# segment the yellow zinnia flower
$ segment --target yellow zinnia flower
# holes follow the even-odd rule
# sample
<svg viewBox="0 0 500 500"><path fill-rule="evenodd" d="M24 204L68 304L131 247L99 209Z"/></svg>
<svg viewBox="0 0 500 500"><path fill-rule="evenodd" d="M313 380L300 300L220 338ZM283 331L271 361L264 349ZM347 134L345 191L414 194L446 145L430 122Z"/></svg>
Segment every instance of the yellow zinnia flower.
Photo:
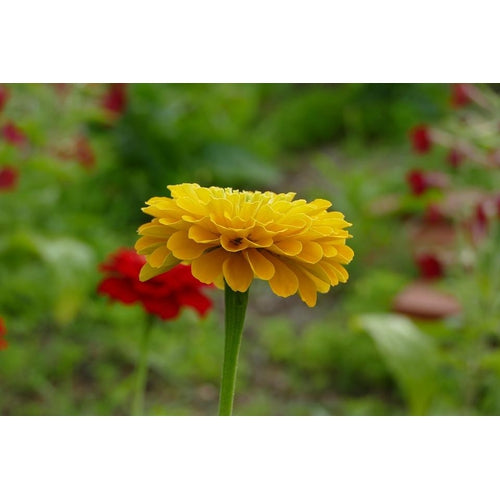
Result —
<svg viewBox="0 0 500 500"><path fill-rule="evenodd" d="M352 237L345 228L350 226L341 212L327 211L331 204L328 200L317 199L309 203L302 199L294 200L295 193L277 194L271 192L245 191L216 187L205 188L195 184L168 185L172 197L152 197L143 211L153 217L152 221L141 226L138 231L141 236L135 247L138 253L146 256L147 262L141 270L140 280L144 281L164 272L182 261L190 263L193 276L202 282L223 288L225 282L233 291L246 292L254 278L268 281L274 294L286 298L298 292L302 300L311 307L316 304L317 292L326 293L333 286L348 280L348 272L342 267L353 259L353 250L346 245L346 239Z"/></svg>

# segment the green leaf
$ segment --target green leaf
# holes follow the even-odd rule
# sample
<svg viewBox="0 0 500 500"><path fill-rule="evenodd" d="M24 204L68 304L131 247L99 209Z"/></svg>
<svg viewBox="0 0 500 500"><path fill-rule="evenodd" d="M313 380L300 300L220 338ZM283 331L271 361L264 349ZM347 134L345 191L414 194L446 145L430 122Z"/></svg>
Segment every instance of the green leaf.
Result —
<svg viewBox="0 0 500 500"><path fill-rule="evenodd" d="M413 322L404 316L393 314L365 314L357 318L359 326L371 336L379 351L396 380L408 403L411 414L416 415L423 415L427 413L437 388L438 374L438 352L431 338L422 333Z"/></svg>

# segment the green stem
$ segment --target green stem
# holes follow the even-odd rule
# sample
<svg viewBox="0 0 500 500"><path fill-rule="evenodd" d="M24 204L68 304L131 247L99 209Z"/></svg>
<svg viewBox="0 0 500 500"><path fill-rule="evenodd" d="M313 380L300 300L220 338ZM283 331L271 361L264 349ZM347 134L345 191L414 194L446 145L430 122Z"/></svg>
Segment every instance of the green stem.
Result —
<svg viewBox="0 0 500 500"><path fill-rule="evenodd" d="M237 367L243 327L248 299L248 290L245 292L235 292L225 283L225 341L224 356L219 404L219 416L230 416L232 412L235 389Z"/></svg>
<svg viewBox="0 0 500 500"><path fill-rule="evenodd" d="M137 367L136 374L134 397L132 405L132 414L135 416L139 416L144 414L144 396L147 374L147 357L149 349L151 335L154 318L151 314L147 314L146 318L145 327L142 334L140 349L139 359Z"/></svg>

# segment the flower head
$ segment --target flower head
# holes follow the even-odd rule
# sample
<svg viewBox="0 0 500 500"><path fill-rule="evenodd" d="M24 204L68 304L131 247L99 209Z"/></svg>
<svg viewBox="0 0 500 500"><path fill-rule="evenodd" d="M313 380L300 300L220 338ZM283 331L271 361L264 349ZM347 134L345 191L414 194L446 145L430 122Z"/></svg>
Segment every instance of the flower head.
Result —
<svg viewBox="0 0 500 500"><path fill-rule="evenodd" d="M15 188L17 184L19 174L17 170L9 166L2 166L0 169L0 191L7 191L11 190Z"/></svg>
<svg viewBox="0 0 500 500"><path fill-rule="evenodd" d="M0 350L3 350L7 348L8 346L8 344L7 342L3 337L6 335L7 331L3 320L0 316Z"/></svg>
<svg viewBox="0 0 500 500"><path fill-rule="evenodd" d="M246 292L254 278L268 281L274 294L286 298L298 292L302 300L311 307L316 304L317 292L326 293L333 286L348 280L348 274L343 266L352 260L354 253L346 244L346 239L351 237L346 228L352 224L345 221L343 213L326 210L332 205L329 201L317 199L309 203L302 199L294 200L295 193L277 194L270 192L249 192L217 187L206 188L189 183L169 186L172 197L153 197L142 211L154 217L152 221L141 226L138 232L142 237L135 243L138 253L145 255L147 262L141 270L141 280L148 280L182 261L190 262L193 275L202 282L223 288L224 280L233 291Z"/></svg>
<svg viewBox="0 0 500 500"><path fill-rule="evenodd" d="M197 311L201 316L205 315L212 306L212 301L201 292L205 286L192 276L189 266L179 265L164 273L155 277L146 283L140 282L139 277L140 270L145 263L145 258L134 251L129 249L120 249L109 257L108 261L101 265L100 270L107 276L99 283L98 292L126 304L140 303L148 313L158 316L165 320L174 318L179 315L182 306L191 307Z"/></svg>
<svg viewBox="0 0 500 500"><path fill-rule="evenodd" d="M127 102L126 89L126 84L122 83L113 83L112 85L111 83L107 92L104 96L102 102L102 107L117 116L122 114L125 110Z"/></svg>
<svg viewBox="0 0 500 500"><path fill-rule="evenodd" d="M419 154L424 154L431 150L432 144L432 140L431 135L429 129L426 125L419 125L412 128L409 133L412 146L414 151Z"/></svg>
<svg viewBox="0 0 500 500"><path fill-rule="evenodd" d="M16 146L21 146L25 144L27 140L26 136L20 128L12 122L10 121L4 125L2 129L2 134L5 141Z"/></svg>

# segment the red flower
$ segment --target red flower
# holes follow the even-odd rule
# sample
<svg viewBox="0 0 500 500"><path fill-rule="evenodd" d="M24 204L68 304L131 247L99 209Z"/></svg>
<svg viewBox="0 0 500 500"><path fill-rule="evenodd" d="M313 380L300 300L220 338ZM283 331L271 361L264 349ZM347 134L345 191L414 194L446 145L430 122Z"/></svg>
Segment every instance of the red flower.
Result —
<svg viewBox="0 0 500 500"><path fill-rule="evenodd" d="M16 187L18 179L19 174L17 170L9 166L4 166L0 168L0 191L7 191L12 190Z"/></svg>
<svg viewBox="0 0 500 500"><path fill-rule="evenodd" d="M192 276L190 266L180 264L169 271L145 282L139 281L140 268L145 264L145 258L137 254L134 250L120 249L109 257L108 261L101 265L99 269L107 275L98 286L98 293L108 296L115 300L128 304L139 302L148 313L158 316L164 320L176 318L179 314L182 306L191 307L197 311L200 316L204 316L212 306L211 300L202 293L202 288L207 286Z"/></svg>
<svg viewBox="0 0 500 500"><path fill-rule="evenodd" d="M465 158L464 154L459 151L458 149L452 148L449 152L446 158L446 160L452 167L456 168L463 162Z"/></svg>
<svg viewBox="0 0 500 500"><path fill-rule="evenodd" d="M451 103L453 107L457 108L465 106L473 101L470 96L470 92L473 86L469 84L452 84L452 88Z"/></svg>
<svg viewBox="0 0 500 500"><path fill-rule="evenodd" d="M7 87L3 86L5 85L0 85L0 112L2 111L9 97L9 93Z"/></svg>
<svg viewBox="0 0 500 500"><path fill-rule="evenodd" d="M125 110L127 101L126 97L126 84L122 83L113 83L112 85L111 83L107 92L104 96L102 102L102 107L107 110L117 115L121 115Z"/></svg>
<svg viewBox="0 0 500 500"><path fill-rule="evenodd" d="M2 131L2 136L7 142L17 146L20 146L26 143L27 139L25 135L13 122L9 121L3 126Z"/></svg>
<svg viewBox="0 0 500 500"><path fill-rule="evenodd" d="M440 189L446 187L448 184L448 177L440 172L428 172L416 169L415 169L408 172L406 178L411 190L414 195L419 196L426 192L429 189L433 188Z"/></svg>
<svg viewBox="0 0 500 500"><path fill-rule="evenodd" d="M431 254L422 254L416 257L416 263L419 269L421 277L428 280L437 279L443 277L444 273L444 267L442 263L435 255Z"/></svg>
<svg viewBox="0 0 500 500"><path fill-rule="evenodd" d="M3 337L5 336L7 332L3 319L0 316L0 350L3 350L7 348L8 347L8 343L6 341Z"/></svg>
<svg viewBox="0 0 500 500"><path fill-rule="evenodd" d="M419 125L412 128L409 134L412 145L414 151L419 154L424 154L431 150L432 145L432 141L430 132L428 127L424 125Z"/></svg>
<svg viewBox="0 0 500 500"><path fill-rule="evenodd" d="M75 158L78 163L87 169L92 169L95 165L96 160L94 152L87 137L81 134L76 140L75 145Z"/></svg>

